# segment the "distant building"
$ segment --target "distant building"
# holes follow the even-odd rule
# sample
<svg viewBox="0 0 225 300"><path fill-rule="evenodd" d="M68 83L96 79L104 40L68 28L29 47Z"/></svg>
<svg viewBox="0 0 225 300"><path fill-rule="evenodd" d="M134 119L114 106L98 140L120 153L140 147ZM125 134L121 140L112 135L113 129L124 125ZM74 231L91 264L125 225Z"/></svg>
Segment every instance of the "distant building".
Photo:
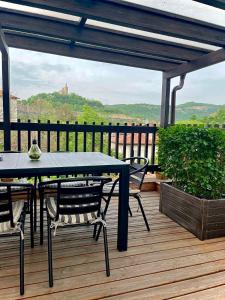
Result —
<svg viewBox="0 0 225 300"><path fill-rule="evenodd" d="M68 95L68 87L67 82L65 85L59 92L61 95L66 96Z"/></svg>
<svg viewBox="0 0 225 300"><path fill-rule="evenodd" d="M17 101L19 98L13 95L11 95L10 98L10 108L11 122L17 122ZM3 122L3 92L4 91L0 90L0 122Z"/></svg>
<svg viewBox="0 0 225 300"><path fill-rule="evenodd" d="M138 145L140 140L140 154L142 157L145 156L146 138L145 134L141 134L141 136L140 137L138 133L134 133L133 142L133 154L129 153L131 152L132 136L131 133L127 133L126 138L126 156L129 157L130 155L133 156L138 156ZM121 153L122 155L124 146L123 147L124 141L124 134L122 133L119 134L118 143L118 151L120 155ZM148 158L151 158L152 144L152 136L150 133L148 139L147 145L148 143ZM114 132L111 136L111 141L112 149L115 150L117 141L117 136Z"/></svg>

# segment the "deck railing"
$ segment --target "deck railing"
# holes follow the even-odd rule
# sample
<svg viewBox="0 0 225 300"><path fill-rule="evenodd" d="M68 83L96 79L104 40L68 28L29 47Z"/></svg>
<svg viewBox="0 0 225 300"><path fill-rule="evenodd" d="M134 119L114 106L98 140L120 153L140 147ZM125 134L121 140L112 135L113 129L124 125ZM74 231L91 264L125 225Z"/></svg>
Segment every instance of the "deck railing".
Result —
<svg viewBox="0 0 225 300"><path fill-rule="evenodd" d="M181 125L191 126L195 127L202 126L206 128L214 128L225 129L225 124L183 124Z"/></svg>
<svg viewBox="0 0 225 300"><path fill-rule="evenodd" d="M156 139L157 129L156 125L141 125L143 124L135 125L119 124L113 125L110 123L106 125L102 123L99 126L94 123L90 124L78 124L77 122L73 124L68 122L64 123L56 122L58 123L52 123L48 120L47 123L35 122L29 120L26 122L21 122L19 119L18 122L11 122L11 150L26 152L31 147L32 139L36 139L43 152L64 151L82 151L86 152L91 151L98 151L119 158L123 158L131 156L143 156L148 157L150 161L149 170L153 172L158 169L156 162ZM0 121L0 130L3 131L3 123ZM0 145L3 150L5 145Z"/></svg>

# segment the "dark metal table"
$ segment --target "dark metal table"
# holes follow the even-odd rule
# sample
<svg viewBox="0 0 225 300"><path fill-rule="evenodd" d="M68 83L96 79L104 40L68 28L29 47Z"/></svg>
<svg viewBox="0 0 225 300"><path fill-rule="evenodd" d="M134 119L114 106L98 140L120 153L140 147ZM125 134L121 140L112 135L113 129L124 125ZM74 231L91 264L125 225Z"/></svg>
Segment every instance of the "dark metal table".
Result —
<svg viewBox="0 0 225 300"><path fill-rule="evenodd" d="M43 153L39 161L31 161L26 153L3 153L3 161L0 161L0 178L11 177L26 177L58 175L64 175L78 173L96 173L100 172L105 173L120 173L120 187L118 211L118 230L117 247L119 251L127 251L128 229L128 214L129 192L129 164L123 162L119 160L104 154L96 152L58 152L54 153ZM43 227L39 229L43 232ZM43 214L43 210L41 210L41 214Z"/></svg>

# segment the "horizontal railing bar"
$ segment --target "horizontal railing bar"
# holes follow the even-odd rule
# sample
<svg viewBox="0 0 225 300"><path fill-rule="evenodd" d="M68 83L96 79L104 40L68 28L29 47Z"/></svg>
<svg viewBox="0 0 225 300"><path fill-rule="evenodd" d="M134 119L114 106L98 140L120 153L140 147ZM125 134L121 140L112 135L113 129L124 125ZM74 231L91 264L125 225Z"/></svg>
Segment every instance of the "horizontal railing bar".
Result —
<svg viewBox="0 0 225 300"><path fill-rule="evenodd" d="M67 132L69 131L74 132L72 131L83 132L110 132L114 133L118 132L123 133L154 133L158 130L156 126L141 126L109 125L91 125L73 124L39 123L22 123L12 122L11 125L11 130L21 130L28 131L26 130L35 131L39 130L44 131L63 131ZM0 122L0 129L3 129L3 122Z"/></svg>
<svg viewBox="0 0 225 300"><path fill-rule="evenodd" d="M159 165L153 164L155 165L149 164L147 168L147 172L152 172L150 173L159 172L161 171L161 167Z"/></svg>

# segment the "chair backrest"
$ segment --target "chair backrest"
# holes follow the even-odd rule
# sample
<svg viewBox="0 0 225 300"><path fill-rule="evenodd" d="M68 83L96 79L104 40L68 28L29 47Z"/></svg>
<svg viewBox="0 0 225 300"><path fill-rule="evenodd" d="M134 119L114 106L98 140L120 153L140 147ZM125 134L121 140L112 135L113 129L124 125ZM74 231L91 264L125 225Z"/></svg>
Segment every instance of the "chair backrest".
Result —
<svg viewBox="0 0 225 300"><path fill-rule="evenodd" d="M11 190L11 186L8 185L8 186L1 187L0 192L0 223L6 222L10 222L10 226L12 227L14 226L13 219L12 201Z"/></svg>
<svg viewBox="0 0 225 300"><path fill-rule="evenodd" d="M73 186L73 182L77 183L80 180L84 180L83 178L75 179L62 179L45 182L40 183L39 186L42 196L49 193L49 187L53 186L56 190L57 208L56 217L56 221L60 215L70 215L83 214L95 212L99 213L101 205L103 184L109 180L102 177L85 177L85 185L79 186ZM67 185L63 184L67 182ZM46 185L46 191L44 190Z"/></svg>
<svg viewBox="0 0 225 300"><path fill-rule="evenodd" d="M60 182L57 189L57 211L56 220L59 214L65 215L74 214L81 214L95 212L99 212L100 210L102 194L102 186L100 185L93 186L73 187L62 187Z"/></svg>
<svg viewBox="0 0 225 300"><path fill-rule="evenodd" d="M12 202L14 201L18 201L22 199L25 200L25 199L28 201L32 195L33 191L34 188L32 184L26 183L15 183L11 182L9 183L0 183L0 223L6 222L10 222L10 226L12 227L14 226L13 217L13 207Z"/></svg>
<svg viewBox="0 0 225 300"><path fill-rule="evenodd" d="M123 160L123 161L130 162L130 173L129 171L130 178L130 182L135 185L138 189L141 189L145 175L147 172L148 165L149 161L148 158L142 157L131 157Z"/></svg>

